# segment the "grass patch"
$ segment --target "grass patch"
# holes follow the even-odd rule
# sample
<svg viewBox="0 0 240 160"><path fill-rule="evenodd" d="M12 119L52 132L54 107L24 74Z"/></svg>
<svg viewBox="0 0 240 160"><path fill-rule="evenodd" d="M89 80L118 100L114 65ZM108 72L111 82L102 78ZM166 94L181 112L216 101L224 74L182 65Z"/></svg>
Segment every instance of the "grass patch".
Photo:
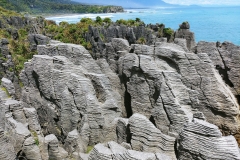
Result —
<svg viewBox="0 0 240 160"><path fill-rule="evenodd" d="M95 146L88 146L87 149L87 153L86 151L87 154L91 152L94 147Z"/></svg>
<svg viewBox="0 0 240 160"><path fill-rule="evenodd" d="M34 138L35 143L38 147L39 143L38 135L35 131L31 131L32 134Z"/></svg>
<svg viewBox="0 0 240 160"><path fill-rule="evenodd" d="M5 87L1 87L2 90L6 93L8 98L10 98L11 97L8 91Z"/></svg>

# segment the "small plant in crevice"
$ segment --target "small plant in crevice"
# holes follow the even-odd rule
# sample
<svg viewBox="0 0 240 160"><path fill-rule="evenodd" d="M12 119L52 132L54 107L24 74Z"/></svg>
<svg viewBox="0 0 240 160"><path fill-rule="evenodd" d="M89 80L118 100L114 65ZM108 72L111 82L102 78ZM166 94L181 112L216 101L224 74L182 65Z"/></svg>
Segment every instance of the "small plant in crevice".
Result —
<svg viewBox="0 0 240 160"><path fill-rule="evenodd" d="M94 147L95 146L88 146L87 149L86 153L90 153Z"/></svg>
<svg viewBox="0 0 240 160"><path fill-rule="evenodd" d="M38 146L39 144L38 133L37 135L36 131L29 131L31 132L33 137L34 137L35 144Z"/></svg>
<svg viewBox="0 0 240 160"><path fill-rule="evenodd" d="M1 87L1 90L5 92L8 98L12 97L11 96L7 89L5 87Z"/></svg>
<svg viewBox="0 0 240 160"><path fill-rule="evenodd" d="M146 44L146 39L144 37L140 37L137 41L138 44Z"/></svg>

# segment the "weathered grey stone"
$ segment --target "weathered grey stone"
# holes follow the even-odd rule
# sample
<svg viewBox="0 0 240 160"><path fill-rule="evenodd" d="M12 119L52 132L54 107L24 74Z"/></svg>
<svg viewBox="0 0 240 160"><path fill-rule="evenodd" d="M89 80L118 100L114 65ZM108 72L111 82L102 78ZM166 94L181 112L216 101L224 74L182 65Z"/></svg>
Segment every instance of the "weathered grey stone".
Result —
<svg viewBox="0 0 240 160"><path fill-rule="evenodd" d="M16 153L15 153L13 145L10 140L11 136L8 132L5 131L6 123L5 124L6 120L5 115L6 110L1 101L0 99L0 159L5 160L15 160L16 157Z"/></svg>
<svg viewBox="0 0 240 160"><path fill-rule="evenodd" d="M28 40L30 44L30 50L32 51L36 51L37 49L37 45L47 45L49 43L50 39L49 37L39 34L29 34L28 36Z"/></svg>
<svg viewBox="0 0 240 160"><path fill-rule="evenodd" d="M35 55L31 62L27 62L23 72L21 74L25 88L21 99L30 106L34 106L37 111L41 126L44 126L42 130L43 134L54 133L62 142L65 134L66 137L70 131L77 129L80 134L81 144L84 145L80 147L83 153L86 149L87 145L95 144L95 143L113 140L117 140L115 132L116 124L115 118L121 116L121 108L122 102L120 94L115 89L112 83L114 79L109 80L111 75L112 75L111 70L105 71L103 62L99 62L101 69L99 66L92 58L88 51L81 46L70 44L65 44L56 42L56 43L46 46L38 46L39 54L47 54L45 55ZM107 77L102 71L109 72ZM65 57L56 55L66 55L69 59ZM49 57L54 55L54 57Z"/></svg>
<svg viewBox="0 0 240 160"><path fill-rule="evenodd" d="M156 160L156 156L154 153L140 152L141 151L128 150L115 142L111 141L113 142L109 142L106 144L97 144L91 152L89 156L89 160L97 159L102 160L102 159L111 160L127 160L125 159L132 160Z"/></svg>
<svg viewBox="0 0 240 160"><path fill-rule="evenodd" d="M95 159L102 160L112 160L112 154L111 150L103 145L104 144L98 143L100 144L95 145L93 149L90 154L88 159L91 160L97 160Z"/></svg>
<svg viewBox="0 0 240 160"><path fill-rule="evenodd" d="M51 135L47 135L45 138L45 146L46 146L48 150L48 154L49 158L47 159L50 159L61 160L62 158L60 154L58 140L56 136L52 134Z"/></svg>
<svg viewBox="0 0 240 160"><path fill-rule="evenodd" d="M78 152L76 153L82 152L86 152L87 148L88 142L84 144L84 142L82 141L80 136L77 130L76 129L71 132L69 132L67 138L65 140L64 147L70 156L73 152Z"/></svg>
<svg viewBox="0 0 240 160"><path fill-rule="evenodd" d="M41 126L40 126L38 117L37 112L35 108L23 108L23 110L27 119L27 122L29 126L29 130L37 132L41 130Z"/></svg>
<svg viewBox="0 0 240 160"><path fill-rule="evenodd" d="M180 136L178 140L179 145L178 150L178 159L182 160L183 159L204 159L202 160L209 159L225 159L240 159L240 154L238 150L238 146L236 141L233 136L229 136L223 137L218 129L218 127L205 121L194 119L193 122L189 122L184 128L182 132L181 131Z"/></svg>
<svg viewBox="0 0 240 160"><path fill-rule="evenodd" d="M112 41L112 45L116 52L119 51L130 51L130 49L129 42L127 40L119 38L113 38Z"/></svg>
<svg viewBox="0 0 240 160"><path fill-rule="evenodd" d="M10 109L8 110L11 112L14 119L15 120L19 122L20 122L26 126L27 126L27 121L23 110L23 106L21 101L11 100L13 99L9 99L5 102L5 106Z"/></svg>
<svg viewBox="0 0 240 160"><path fill-rule="evenodd" d="M15 88L13 84L10 80L6 78L2 78L1 81L1 85L5 88L6 88L10 96L16 95L15 94Z"/></svg>
<svg viewBox="0 0 240 160"><path fill-rule="evenodd" d="M88 160L89 156L89 154L79 153L80 160Z"/></svg>
<svg viewBox="0 0 240 160"><path fill-rule="evenodd" d="M238 97L240 92L240 87L238 79L239 79L239 67L240 69L239 61L239 57L240 47L233 44L229 42L223 42L221 45L220 43L217 47L217 43L200 41L197 45L196 53L207 53L213 64L216 68L226 84L230 87L234 95Z"/></svg>
<svg viewBox="0 0 240 160"><path fill-rule="evenodd" d="M11 140L13 144L16 155L20 150L21 152L22 148L23 144L28 137L30 137L31 133L30 132L22 123L18 122L11 117L7 119L7 123L9 123L9 127L11 127L7 130L11 136Z"/></svg>
<svg viewBox="0 0 240 160"><path fill-rule="evenodd" d="M239 79L239 47L226 42L222 44L200 42L196 48L195 53L190 53L192 48L194 39L188 25L182 26L176 35L174 43L166 43L164 39L157 38L151 30L147 30L143 24L133 28L122 25L120 26L112 26L108 28L109 33L103 28L90 27L90 35L86 35L93 44L93 54L89 53L84 47L72 44L66 44L56 41L51 41L46 45L40 34L40 40L42 44L37 47L39 55L35 55L32 60L25 63L25 67L20 76L24 85L22 93L22 102L11 100L7 100L3 106L5 110L0 116L4 116L7 120L0 122L1 130L9 133L9 137L3 132L2 144L6 144L6 148L11 148L10 141L16 149L8 152L11 157L25 148L25 152L29 152L30 157L36 153L36 145L31 149L27 148L32 140L25 140L30 136L28 129L38 133L39 143L39 149L42 159L64 159L69 155L81 160L89 158L79 152L86 152L87 146L107 142L109 143L96 145L90 154L89 159L176 159L175 151L176 147L175 138L181 136L178 156L182 159L221 159L228 157L237 159L240 157L236 153L236 145L233 141L233 137L222 137L222 135L238 135L239 97L238 87ZM149 45L131 44L141 37L146 38L146 44L155 44ZM205 120L216 125L221 129L222 133L213 125L197 119L190 123L192 117ZM149 27L156 31L160 29L158 25ZM221 154L221 149L226 150L226 155ZM2 149L0 155L7 157ZM221 143L220 148L216 147L218 142ZM227 149L221 147L230 145ZM196 145L190 143L196 141ZM214 158L210 157L210 151ZM62 143L64 148L59 147ZM102 35L109 38L104 39ZM187 40L183 38L187 35Z"/></svg>
<svg viewBox="0 0 240 160"><path fill-rule="evenodd" d="M130 130L132 136L131 139L131 143L133 150L147 152L157 152L168 155L169 156L176 159L175 156L174 146L175 142L175 138L169 136L164 134L158 129L144 116L140 114L136 113L131 116L129 120Z"/></svg>
<svg viewBox="0 0 240 160"><path fill-rule="evenodd" d="M119 118L118 121L116 129L117 138L117 142L120 144L124 142L129 143L130 141L130 132L128 123L128 119L123 118Z"/></svg>
<svg viewBox="0 0 240 160"><path fill-rule="evenodd" d="M183 22L180 26L180 27L175 33L175 38L182 38L186 39L187 43L187 47L189 51L190 50L196 46L194 33L189 30L190 28L190 26L188 22Z"/></svg>
<svg viewBox="0 0 240 160"><path fill-rule="evenodd" d="M188 52L187 44L187 40L183 38L175 38L174 41L174 43L180 46L187 52Z"/></svg>
<svg viewBox="0 0 240 160"><path fill-rule="evenodd" d="M59 147L59 153L62 158L62 159L66 159L68 156L68 152L61 147Z"/></svg>
<svg viewBox="0 0 240 160"><path fill-rule="evenodd" d="M27 159L32 160L42 160L39 148L36 143L36 142L33 137L30 137L26 139L23 145L22 151L26 157Z"/></svg>
<svg viewBox="0 0 240 160"><path fill-rule="evenodd" d="M162 44L162 45L155 48L155 55L162 59L165 58L171 62L175 69L177 73L181 75L181 82L185 87L189 93L189 98L190 102L187 102L186 98L183 102L179 101L181 105L180 110L183 110L187 116L189 120L193 112L192 109L196 109L204 114L207 120L221 128L223 124L226 127L233 132L237 132L237 128L236 114L238 114L238 106L237 102L232 93L224 83L224 82L216 71L211 61L207 55L203 53L199 54L186 53L182 50L176 47ZM168 85L171 89L174 94L174 88ZM189 108L190 103L191 105Z"/></svg>

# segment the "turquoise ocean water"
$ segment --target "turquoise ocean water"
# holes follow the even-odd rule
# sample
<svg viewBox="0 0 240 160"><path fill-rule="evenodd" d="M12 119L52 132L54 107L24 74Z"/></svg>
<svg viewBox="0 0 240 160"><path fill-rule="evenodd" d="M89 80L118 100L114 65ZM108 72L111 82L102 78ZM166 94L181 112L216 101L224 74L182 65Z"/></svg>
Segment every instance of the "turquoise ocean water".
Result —
<svg viewBox="0 0 240 160"><path fill-rule="evenodd" d="M108 17L115 21L119 19L134 19L138 17L147 24L152 23L152 24L159 23L164 23L166 27L172 28L176 30L183 21L189 21L191 28L189 29L195 33L195 37L197 42L202 40L212 42L220 41L221 42L225 41L229 41L235 44L240 45L240 7L197 7L193 8L189 7L187 8L165 8L143 9L126 9L126 13L119 13L97 14L85 14L62 16L49 17L46 19L50 19L55 21L58 23L62 21L66 21L70 23L75 23L79 22L81 18L85 17L89 17L95 19L96 16L99 16L103 18Z"/></svg>

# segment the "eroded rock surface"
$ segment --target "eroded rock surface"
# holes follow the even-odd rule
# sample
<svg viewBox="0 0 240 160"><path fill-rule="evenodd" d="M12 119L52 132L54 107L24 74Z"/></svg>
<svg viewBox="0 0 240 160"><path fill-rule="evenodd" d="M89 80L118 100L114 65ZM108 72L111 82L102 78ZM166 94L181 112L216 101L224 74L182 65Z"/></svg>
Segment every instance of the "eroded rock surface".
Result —
<svg viewBox="0 0 240 160"><path fill-rule="evenodd" d="M19 101L7 96L4 90L0 92L1 101L0 114L0 144L6 145L6 148L0 148L0 158L6 160L15 158L42 159L113 159L171 160L178 159L240 159L236 141L232 135L238 138L239 134L239 78L238 65L239 47L227 42L217 44L204 42L199 42L193 53L193 41L183 37L177 38L171 43L167 43L167 39L158 39L146 31L140 26L134 29L120 26L115 34L115 27L109 27L108 39L106 43L101 39L98 28L90 27L91 36L98 41L91 54L83 47L79 45L61 43L40 35L29 35L34 51L37 46L38 55L34 55L30 61L26 62L20 76L23 85L21 98ZM150 36L146 45L133 44L136 40L136 35ZM6 74L2 84L13 96L12 79L7 80ZM181 25L180 29L190 33L188 24ZM86 153L90 146L94 147L90 154ZM156 30L159 26L150 26ZM127 35L132 35L125 40Z"/></svg>
<svg viewBox="0 0 240 160"><path fill-rule="evenodd" d="M221 133L218 129L218 127L205 121L197 119L193 119L193 122L189 122L184 128L182 132L180 134L178 144L179 142L178 153L179 156L178 159L181 160L201 159L206 160L208 159L229 160L237 159L236 160L240 159L240 156L238 146L233 136L229 136L223 137Z"/></svg>

